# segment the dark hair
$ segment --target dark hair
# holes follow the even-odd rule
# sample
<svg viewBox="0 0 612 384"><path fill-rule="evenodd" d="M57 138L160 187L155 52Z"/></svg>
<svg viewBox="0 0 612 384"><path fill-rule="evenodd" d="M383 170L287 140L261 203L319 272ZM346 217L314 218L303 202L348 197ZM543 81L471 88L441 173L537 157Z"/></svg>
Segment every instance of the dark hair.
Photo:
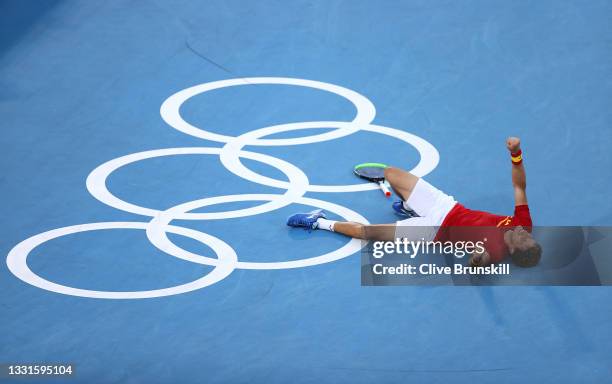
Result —
<svg viewBox="0 0 612 384"><path fill-rule="evenodd" d="M536 242L535 245L524 250L516 250L510 255L512 260L515 265L522 267L532 267L538 264L541 258L542 252L542 247Z"/></svg>

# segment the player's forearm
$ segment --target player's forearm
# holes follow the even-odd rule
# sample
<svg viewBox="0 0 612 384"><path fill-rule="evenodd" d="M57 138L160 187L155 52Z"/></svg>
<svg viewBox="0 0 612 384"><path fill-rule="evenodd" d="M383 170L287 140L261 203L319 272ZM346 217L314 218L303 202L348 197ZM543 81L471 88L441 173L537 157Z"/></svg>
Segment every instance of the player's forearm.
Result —
<svg viewBox="0 0 612 384"><path fill-rule="evenodd" d="M514 187L519 189L526 190L526 176L522 158L522 151L520 145L521 143L519 137L509 137L506 142L507 148L510 153L512 164L512 182Z"/></svg>
<svg viewBox="0 0 612 384"><path fill-rule="evenodd" d="M523 163L522 162L519 164L512 164L512 182L514 187L517 188L524 190L526 189L526 175Z"/></svg>

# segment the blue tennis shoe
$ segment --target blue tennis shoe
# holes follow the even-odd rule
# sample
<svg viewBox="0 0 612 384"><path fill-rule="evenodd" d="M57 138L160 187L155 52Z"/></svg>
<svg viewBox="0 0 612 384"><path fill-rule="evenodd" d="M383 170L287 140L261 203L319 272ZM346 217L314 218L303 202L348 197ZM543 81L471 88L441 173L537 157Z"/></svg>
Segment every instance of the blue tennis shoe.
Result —
<svg viewBox="0 0 612 384"><path fill-rule="evenodd" d="M396 214L401 217L406 218L419 217L419 216L414 210L410 209L406 209L403 203L403 201L397 201L393 203L392 202L392 207Z"/></svg>
<svg viewBox="0 0 612 384"><path fill-rule="evenodd" d="M325 213L322 209L318 209L307 213L298 213L290 216L287 220L287 225L293 227L302 227L310 230L318 227L317 219L322 218L327 218Z"/></svg>

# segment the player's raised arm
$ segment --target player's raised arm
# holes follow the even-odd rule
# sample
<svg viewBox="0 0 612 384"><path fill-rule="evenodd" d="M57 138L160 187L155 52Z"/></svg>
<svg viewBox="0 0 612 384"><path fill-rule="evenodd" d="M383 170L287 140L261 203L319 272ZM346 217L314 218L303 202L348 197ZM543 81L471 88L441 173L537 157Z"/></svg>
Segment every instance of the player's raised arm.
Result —
<svg viewBox="0 0 612 384"><path fill-rule="evenodd" d="M526 187L526 175L522 158L522 152L520 146L520 139L516 137L509 137L506 142L508 150L510 151L512 163L512 181L514 189L515 206L527 204Z"/></svg>

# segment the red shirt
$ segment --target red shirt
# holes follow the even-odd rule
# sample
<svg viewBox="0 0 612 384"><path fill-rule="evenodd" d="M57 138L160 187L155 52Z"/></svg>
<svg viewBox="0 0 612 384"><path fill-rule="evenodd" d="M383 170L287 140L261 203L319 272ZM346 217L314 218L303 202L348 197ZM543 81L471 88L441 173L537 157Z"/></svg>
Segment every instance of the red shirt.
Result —
<svg viewBox="0 0 612 384"><path fill-rule="evenodd" d="M465 207L461 204L457 203L446 216L436 236L436 240L441 241L449 241L453 242L462 241L484 241L492 263L499 262L509 253L503 237L505 232L513 227L522 226L529 231L531 231L532 223L529 210L528 205L523 205L515 206L514 216L501 216L482 211L472 210ZM480 230L476 230L465 227L487 227Z"/></svg>

